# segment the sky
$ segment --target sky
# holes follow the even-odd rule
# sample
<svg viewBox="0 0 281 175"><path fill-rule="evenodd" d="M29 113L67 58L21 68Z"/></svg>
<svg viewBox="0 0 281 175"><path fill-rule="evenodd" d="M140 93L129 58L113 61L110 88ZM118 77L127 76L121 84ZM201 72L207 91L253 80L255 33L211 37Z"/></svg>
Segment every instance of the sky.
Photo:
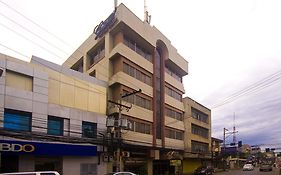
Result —
<svg viewBox="0 0 281 175"><path fill-rule="evenodd" d="M186 94L183 96L188 96L212 110L212 136L222 139L224 127L232 131L234 123L237 131L236 138L246 144L273 144L273 147L281 142L281 57L281 0L176 0L172 1L164 0L146 0L151 20L151 25L157 27L171 42L178 51L189 63L189 74L183 78ZM27 61L34 55L58 64L62 64L87 37L91 35L95 27L113 11L114 5L114 0L44 0L0 0L0 52ZM119 0L118 4L123 3L143 21L144 0ZM232 142L234 135L228 134L227 142Z"/></svg>

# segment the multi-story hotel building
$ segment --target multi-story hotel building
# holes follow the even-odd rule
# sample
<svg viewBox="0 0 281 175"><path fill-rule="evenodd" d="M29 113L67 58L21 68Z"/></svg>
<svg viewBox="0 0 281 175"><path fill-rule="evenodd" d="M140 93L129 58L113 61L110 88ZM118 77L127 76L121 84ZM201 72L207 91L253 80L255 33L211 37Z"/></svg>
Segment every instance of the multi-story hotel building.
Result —
<svg viewBox="0 0 281 175"><path fill-rule="evenodd" d="M99 154L102 150L102 139L98 137L99 132L106 133L106 105L107 83L76 71L55 64L36 57L32 57L31 62L26 62L1 54L0 55L0 71L1 69L0 81L0 172L13 172L53 170L65 175L105 174L107 171L107 164L99 160Z"/></svg>
<svg viewBox="0 0 281 175"><path fill-rule="evenodd" d="M189 98L181 98L185 92L182 79L188 72L188 63L177 51L166 37L155 27L137 17L124 5L120 4L108 18L97 26L94 31L68 59L60 66L36 57L32 57L31 62L27 63L4 55L0 55L0 69L4 71L0 78L0 136L1 172L19 171L54 170L66 175L78 174L82 175L90 173L99 174L119 170L131 171L140 174L156 175L165 174L190 173L203 162L207 162L210 158L211 138L211 110Z"/></svg>
<svg viewBox="0 0 281 175"><path fill-rule="evenodd" d="M152 26L147 22L141 20L125 6L121 4L116 9L108 18L95 28L94 33L65 61L64 66L91 76L108 83L108 104L107 114L117 120L121 118L129 122L129 129L121 131L122 143L118 146L125 155L120 162L122 169L135 172L147 171L150 174L154 174L175 173L181 165L181 161L169 161L173 159L181 160L183 155L185 146L184 141L185 136L184 117L184 104L181 97L185 93L182 81L182 77L188 74L188 63L177 51L170 42L156 27ZM114 107L122 102L122 105L131 106L131 110L122 110L120 116L118 108ZM141 92L125 97L123 95L138 91L141 88ZM114 127L111 131L115 134L118 128ZM120 166L113 162L111 166ZM118 148L113 148L115 153Z"/></svg>
<svg viewBox="0 0 281 175"><path fill-rule="evenodd" d="M185 151L183 165L183 173L191 173L199 166L203 164L207 165L211 163L211 147L212 149L211 142L211 110L190 98L186 96L183 100L185 111L184 118L185 118L184 122L185 128Z"/></svg>

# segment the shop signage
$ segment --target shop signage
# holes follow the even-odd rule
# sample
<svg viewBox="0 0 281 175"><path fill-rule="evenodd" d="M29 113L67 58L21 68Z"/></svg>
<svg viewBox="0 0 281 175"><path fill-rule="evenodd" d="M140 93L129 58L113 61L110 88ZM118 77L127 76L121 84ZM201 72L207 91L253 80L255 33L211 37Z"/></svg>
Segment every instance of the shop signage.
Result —
<svg viewBox="0 0 281 175"><path fill-rule="evenodd" d="M0 140L0 153L3 154L8 154L17 155L21 154L38 155L60 156L96 156L97 154L97 146L91 145L70 144L62 143L39 142L20 141L10 140L9 140Z"/></svg>
<svg viewBox="0 0 281 175"><path fill-rule="evenodd" d="M28 152L26 153L34 152L35 148L36 147L30 144L18 144L4 143L0 143L0 151L3 152Z"/></svg>
<svg viewBox="0 0 281 175"><path fill-rule="evenodd" d="M101 37L113 26L116 21L115 11L116 12L115 10L105 21L101 21L100 24L95 27L94 32L96 35L95 39L97 39Z"/></svg>

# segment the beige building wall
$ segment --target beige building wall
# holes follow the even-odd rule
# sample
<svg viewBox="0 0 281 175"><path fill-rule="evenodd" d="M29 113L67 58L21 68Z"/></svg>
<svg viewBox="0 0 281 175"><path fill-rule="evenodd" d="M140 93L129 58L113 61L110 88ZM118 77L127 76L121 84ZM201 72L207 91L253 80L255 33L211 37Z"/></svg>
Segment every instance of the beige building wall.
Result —
<svg viewBox="0 0 281 175"><path fill-rule="evenodd" d="M116 14L117 21L112 28L99 38L95 39L95 33L91 34L81 45L62 65L70 68L78 62L82 58L84 63L83 72L85 74L90 74L94 72L97 79L108 82L108 99L119 100L120 94L122 94L122 88L125 87L132 90L142 90L141 95L153 103L154 92L153 81L154 68L153 61L151 62L146 59L140 54L128 47L125 43L125 36L128 36L140 45L144 50L151 52L153 58L157 47L160 42L166 48L165 57L165 63L171 66L178 72L181 77L188 74L188 62L178 53L176 48L172 44L155 26L152 26L141 20L128 9L124 4L120 4L117 9ZM127 112L123 109L122 114L129 116L140 121L151 123L151 130L153 127L153 107L150 109L146 109L132 104L132 108ZM152 77L152 85L149 85L123 72L123 62L128 62ZM123 136L128 140L133 140L137 138L139 145L142 141L145 144L149 143L151 147L153 143L153 138L152 134L146 134L129 131L128 134ZM164 115L164 127L172 129L183 133L185 129L184 122ZM177 80L173 77L165 72L164 73L165 78L164 82L175 89L179 94L184 94L185 90L182 82ZM165 103L173 108L178 110L183 113L185 109L182 101L177 100L169 95L164 94ZM166 141L166 148L184 150L184 140L171 139L164 136ZM90 53L96 50L104 44L104 54L93 66L89 67L90 61L89 62ZM110 108L111 104L108 104L108 114L118 113L117 108ZM67 99L67 102L72 104L66 104L72 106L76 103L73 104L73 99ZM161 147L162 145L161 141L156 140L156 145ZM72 87L71 92L75 91ZM86 95L86 91L82 93ZM125 102L123 103L125 104L131 105Z"/></svg>
<svg viewBox="0 0 281 175"><path fill-rule="evenodd" d="M185 110L185 114L184 118L185 118L184 124L186 129L185 132L185 148L186 152L191 152L191 140L198 141L198 142L207 143L209 146L209 151L211 151L211 110L200 104L192 99L188 97L187 97L183 99L183 101ZM205 138L201 136L193 134L192 131L192 124L205 128L209 130L208 134L208 138ZM207 123L200 121L192 117L192 108L196 109L201 112L208 115L208 118Z"/></svg>
<svg viewBox="0 0 281 175"><path fill-rule="evenodd" d="M43 134L47 134L48 115L59 117L64 120L64 129L63 136L71 136L81 138L82 134L82 121L97 123L97 131L106 131L107 89L107 83L76 71L60 66L37 57L32 57L31 62L25 62L6 55L0 54L0 68L5 70L0 78L0 120L4 122L4 109L9 109L23 111L31 113L31 133L35 132ZM81 156L71 157L63 157L63 174L80 174L80 163L87 163L98 164L98 156L86 157ZM36 156L19 156L19 171L34 171ZM107 165L102 162L98 167L98 174L102 174L106 173ZM3 136L3 140L14 140L16 139ZM0 127L3 127L3 122L1 122ZM97 146L100 151L102 146Z"/></svg>
<svg viewBox="0 0 281 175"><path fill-rule="evenodd" d="M120 30L131 36L144 47L153 53L156 47L157 42L161 41L166 45L168 54L166 57L169 63L177 66L181 74L187 74L188 70L188 62L178 54L176 49L172 46L170 41L155 27L144 22L138 18L122 3L117 9L116 15L117 21L113 28L102 37L96 40L94 33L71 55L63 65L70 68L80 59L83 58L84 67L83 69L85 74L90 74L95 71L96 75L96 78L108 82L109 87L119 84L123 85L133 90L137 90L142 89L142 94L147 96L153 98L153 87L146 84L123 72L122 66L124 59L128 60L133 64L143 69L149 73L153 74L153 63L147 60L124 44L124 34L121 33ZM149 110L133 105L133 108L128 112L121 112L126 115L153 123L153 109ZM104 56L97 61L92 67L89 67L89 53L101 46L99 45L104 45ZM164 123L170 128L184 131L184 126L183 121L174 121L177 120L166 116ZM165 72L165 81L169 84L171 84L183 94L184 90L183 84ZM165 94L165 103L181 111L184 111L184 107L183 103ZM66 93L71 93L76 90L74 88L64 82L63 86L68 86L71 92L64 92L64 94L59 94L67 101L63 101L69 106L73 106L75 105L73 97L69 97ZM145 142L150 141L147 136L140 133L135 133L130 135L124 136L129 140L135 139L137 134L139 140ZM109 93L108 98L112 99L118 96L121 92L117 91L118 95L109 88ZM167 138L167 147L171 148L173 145L171 140L178 142L178 140ZM183 149L183 141L179 141L177 148ZM109 108L108 111L109 113L119 112L115 109ZM56 94L58 94L58 90L61 85L56 85L57 89ZM78 93L86 96L87 92Z"/></svg>

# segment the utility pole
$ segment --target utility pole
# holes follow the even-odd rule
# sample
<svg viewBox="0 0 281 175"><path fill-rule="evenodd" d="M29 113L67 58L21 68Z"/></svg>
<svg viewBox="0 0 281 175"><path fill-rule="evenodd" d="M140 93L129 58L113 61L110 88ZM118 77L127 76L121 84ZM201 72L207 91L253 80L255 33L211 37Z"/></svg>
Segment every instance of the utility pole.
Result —
<svg viewBox="0 0 281 175"><path fill-rule="evenodd" d="M127 93L123 95L122 94L119 102L115 102L110 100L107 101L116 105L118 109L118 116L116 120L118 121L118 126L114 126L114 135L117 137L118 143L116 154L116 172L122 171L120 170L122 169L121 164L122 160L120 144L121 144L122 135L122 121L123 123L122 116L122 111L124 108L128 111L133 107L131 106L127 106L122 104L122 99L129 96L133 95L137 93L141 93L142 91L140 88L138 91L130 92L132 93Z"/></svg>
<svg viewBox="0 0 281 175"><path fill-rule="evenodd" d="M225 169L225 165L226 161L225 163L225 157L224 157L226 150L226 146L225 142L226 136L226 131L229 131L225 128L223 128L223 154L224 152L223 159L223 168L224 172L226 168Z"/></svg>
<svg viewBox="0 0 281 175"><path fill-rule="evenodd" d="M234 125L233 130L232 132L226 132L230 130L227 130L229 129L223 128L223 145L224 155L226 152L226 144L225 141L226 143L226 138L232 134L233 134L234 138L233 136L233 141L236 141L236 136L235 135L238 131L235 130L235 126ZM225 169L225 160L224 159L226 158L223 158L224 161L223 166L224 171ZM234 143L235 145L237 144L235 143Z"/></svg>

